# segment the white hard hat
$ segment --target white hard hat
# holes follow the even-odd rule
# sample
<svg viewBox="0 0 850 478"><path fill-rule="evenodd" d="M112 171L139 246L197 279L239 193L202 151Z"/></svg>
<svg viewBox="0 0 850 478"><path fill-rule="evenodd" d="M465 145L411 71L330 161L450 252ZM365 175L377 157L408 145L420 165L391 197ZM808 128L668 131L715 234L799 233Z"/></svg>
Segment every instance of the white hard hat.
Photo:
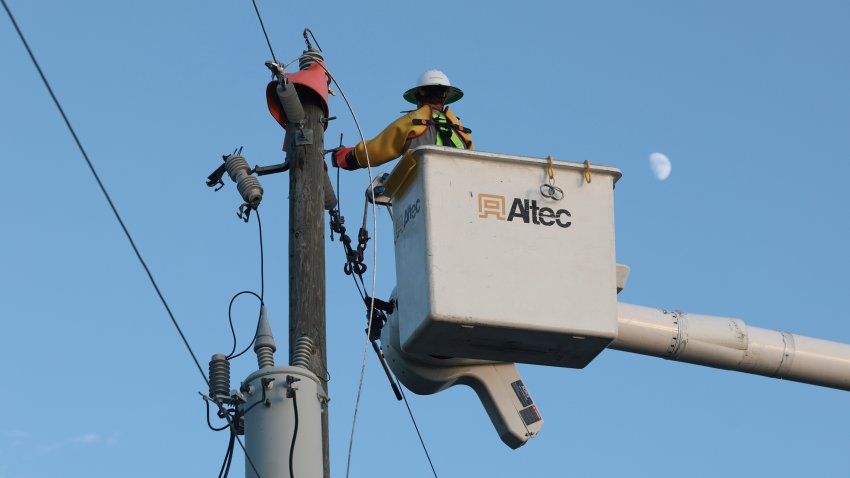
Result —
<svg viewBox="0 0 850 478"><path fill-rule="evenodd" d="M407 90L403 95L404 99L411 103L416 104L415 92L418 88L428 86L443 86L448 87L449 91L445 104L453 103L458 100L463 96L463 92L459 88L452 86L447 76L441 70L431 69L424 72L419 78L416 86Z"/></svg>

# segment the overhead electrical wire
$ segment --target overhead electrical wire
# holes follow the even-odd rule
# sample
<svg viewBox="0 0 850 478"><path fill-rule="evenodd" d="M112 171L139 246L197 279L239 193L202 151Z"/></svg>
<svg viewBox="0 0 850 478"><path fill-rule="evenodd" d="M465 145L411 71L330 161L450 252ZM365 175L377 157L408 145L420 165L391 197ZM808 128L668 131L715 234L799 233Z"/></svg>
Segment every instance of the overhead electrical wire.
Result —
<svg viewBox="0 0 850 478"><path fill-rule="evenodd" d="M252 0L253 5L266 41L268 45L270 52L274 62L277 63L277 61L271 44L260 13L256 3L256 0Z"/></svg>
<svg viewBox="0 0 850 478"><path fill-rule="evenodd" d="M233 342L231 352L224 358L229 361L246 353L256 341L256 333L259 328L264 302L264 257L263 234L259 209L254 210L258 225L260 268L260 294L247 290L238 292L231 298L228 308L228 320ZM254 333L250 342L244 349L236 354L237 339L232 316L232 308L236 298L247 294L256 297L260 304L260 311ZM256 403L243 412L237 414L235 410L226 410L218 404L222 413L227 414L233 411L235 415L231 418L227 418L228 425L218 428L212 426L209 421L209 402L205 400L207 404L207 422L210 429L214 431L221 431L229 428L229 436L228 445L219 474L219 478L228 478L233 458L235 440L239 440L239 444L244 448L237 434L233 428L233 424L243 417L255 406L262 401ZM257 471L246 452L246 457L256 473Z"/></svg>
<svg viewBox="0 0 850 478"><path fill-rule="evenodd" d="M214 427L210 421L210 417L209 414L210 410L209 403L210 400L204 399L206 407L206 414L207 424L210 429L217 432L227 429L230 425L225 425L221 427ZM203 393L198 393L203 397L204 397Z"/></svg>
<svg viewBox="0 0 850 478"><path fill-rule="evenodd" d="M296 477L293 470L294 466L294 453L299 423L299 417L297 403L297 398L296 389L292 388L291 391L294 416L294 425L289 454L289 458L288 462L289 468L289 476L292 478Z"/></svg>
<svg viewBox="0 0 850 478"><path fill-rule="evenodd" d="M418 426L414 417L411 409L407 399L400 382L396 378L396 382L405 404L408 412L413 424L418 437L435 478L438 478L435 468Z"/></svg>
<svg viewBox="0 0 850 478"><path fill-rule="evenodd" d="M262 316L262 308L264 305L264 259L263 236L262 228L259 210L255 209L255 215L258 224L259 238L260 268L260 293L259 295L252 291L245 290L237 293L232 297L228 307L228 319L233 341L231 353L226 356L227 360L232 360L246 353L256 341L256 331L259 327L260 319ZM258 299L260 303L260 309L256 328L251 341L245 348L236 354L237 341L232 316L232 308L235 300L240 296L246 294L252 295Z"/></svg>
<svg viewBox="0 0 850 478"><path fill-rule="evenodd" d="M240 356L247 352L254 343L256 339L256 331L253 340L243 349L238 353L236 353L237 340L232 318L232 306L237 298L243 295L251 295L255 297L259 300L262 308L263 301L261 296L252 291L246 290L236 293L231 299L228 308L228 318L233 342L231 352L226 357L227 360L231 360Z"/></svg>
<svg viewBox="0 0 850 478"><path fill-rule="evenodd" d="M180 336L195 365L207 386L211 385L199 361L153 276L148 266L104 185L70 121L53 90L16 20L5 0L0 0L21 41L38 73L67 127L93 176L138 259L177 332ZM245 449L244 445L237 435L236 439L245 453L246 458L255 473L259 476L253 462ZM231 428L235 426L225 411L224 416ZM220 410L224 410L220 403L216 402Z"/></svg>
<svg viewBox="0 0 850 478"><path fill-rule="evenodd" d="M232 430L229 437L228 445L224 459L217 478L226 478L229 474L231 464L233 456L234 448L234 439L237 435Z"/></svg>
<svg viewBox="0 0 850 478"><path fill-rule="evenodd" d="M164 297L125 224L99 176L96 171L88 155L51 87L7 4L5 0L0 0L30 57L50 95L88 166L92 174L131 246L137 258L144 269L161 302L166 310L174 326L191 356L199 372L209 387L209 381L196 356Z"/></svg>

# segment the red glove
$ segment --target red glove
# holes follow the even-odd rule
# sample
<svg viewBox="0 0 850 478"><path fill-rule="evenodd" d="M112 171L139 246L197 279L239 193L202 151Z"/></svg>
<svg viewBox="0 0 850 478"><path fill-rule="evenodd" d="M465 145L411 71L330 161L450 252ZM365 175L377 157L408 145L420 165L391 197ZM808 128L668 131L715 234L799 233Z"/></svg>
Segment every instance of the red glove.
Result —
<svg viewBox="0 0 850 478"><path fill-rule="evenodd" d="M355 170L360 168L355 155L353 146L347 148L343 148L335 152L333 156L334 165L347 170Z"/></svg>

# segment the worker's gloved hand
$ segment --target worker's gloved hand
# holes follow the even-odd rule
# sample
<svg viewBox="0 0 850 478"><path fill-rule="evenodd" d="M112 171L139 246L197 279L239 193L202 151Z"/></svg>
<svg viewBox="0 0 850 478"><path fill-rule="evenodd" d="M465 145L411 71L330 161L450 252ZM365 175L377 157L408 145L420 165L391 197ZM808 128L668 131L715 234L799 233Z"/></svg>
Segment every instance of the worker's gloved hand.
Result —
<svg viewBox="0 0 850 478"><path fill-rule="evenodd" d="M360 168L355 155L353 146L347 148L343 148L335 152L333 156L334 165L347 170L355 170Z"/></svg>

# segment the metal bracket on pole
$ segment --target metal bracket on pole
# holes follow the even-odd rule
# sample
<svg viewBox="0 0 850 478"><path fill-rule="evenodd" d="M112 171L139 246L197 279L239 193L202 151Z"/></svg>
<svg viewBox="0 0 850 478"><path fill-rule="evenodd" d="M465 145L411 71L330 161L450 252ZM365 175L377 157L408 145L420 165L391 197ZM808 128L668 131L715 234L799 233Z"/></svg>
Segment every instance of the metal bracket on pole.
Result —
<svg viewBox="0 0 850 478"><path fill-rule="evenodd" d="M313 129L300 128L296 130L295 138L295 142L296 146L309 145L313 145Z"/></svg>

